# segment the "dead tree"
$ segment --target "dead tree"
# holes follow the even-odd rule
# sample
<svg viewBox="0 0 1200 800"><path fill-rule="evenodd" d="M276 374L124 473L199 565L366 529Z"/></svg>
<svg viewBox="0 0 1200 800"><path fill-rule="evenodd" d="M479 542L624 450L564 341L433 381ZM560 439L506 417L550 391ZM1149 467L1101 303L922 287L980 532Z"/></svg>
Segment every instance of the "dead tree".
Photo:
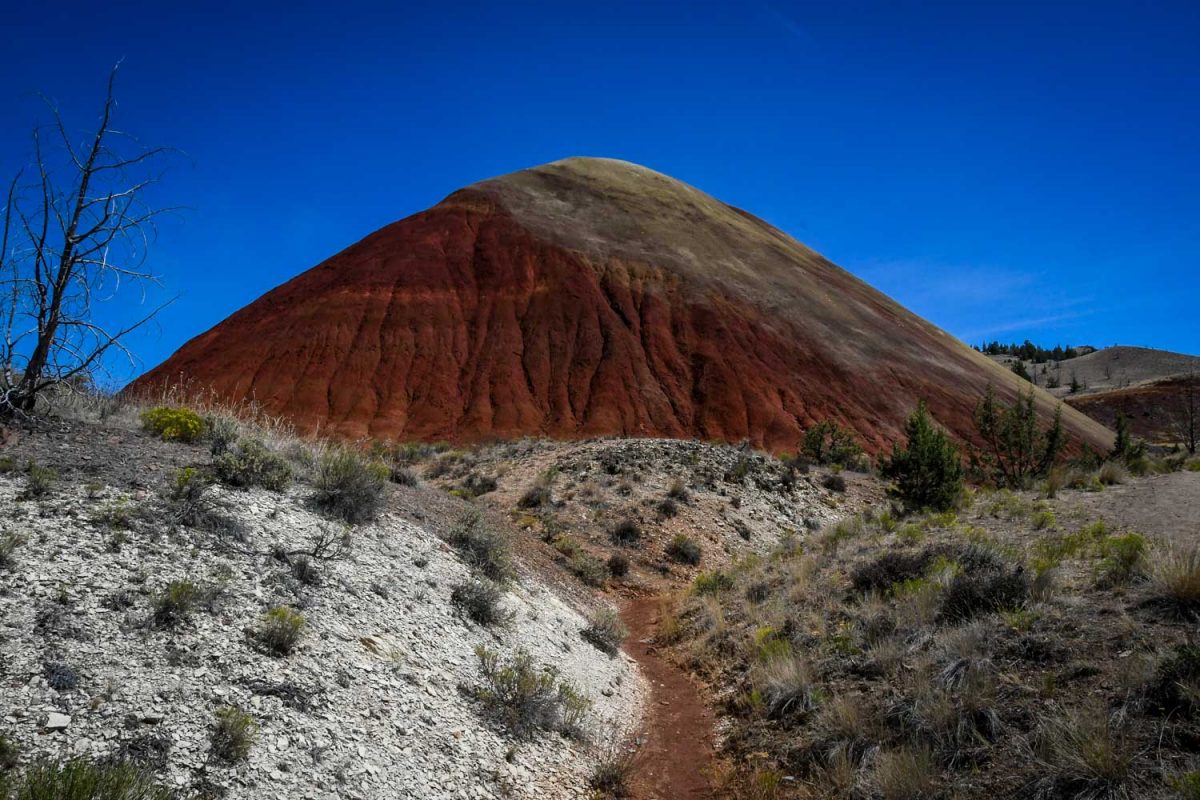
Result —
<svg viewBox="0 0 1200 800"><path fill-rule="evenodd" d="M156 219L171 209L150 207L144 202L147 191L161 176L154 168L167 152L164 148L147 148L113 126L116 67L108 78L105 100L97 127L81 144L75 144L58 110L48 102L53 123L33 130L33 161L10 182L0 224L0 322L3 338L0 347L0 418L31 412L40 397L56 386L83 384L106 366L111 355L134 361L124 342L128 335L153 319L166 304L157 305L115 325L101 324L96 315L97 304L128 298L132 290L140 295L137 305L146 305L146 290L159 279L146 265L147 248L154 237Z"/></svg>
<svg viewBox="0 0 1200 800"><path fill-rule="evenodd" d="M1190 454L1195 455L1200 441L1200 377L1193 373L1182 380L1182 385L1170 413L1172 432L1176 438L1187 450Z"/></svg>

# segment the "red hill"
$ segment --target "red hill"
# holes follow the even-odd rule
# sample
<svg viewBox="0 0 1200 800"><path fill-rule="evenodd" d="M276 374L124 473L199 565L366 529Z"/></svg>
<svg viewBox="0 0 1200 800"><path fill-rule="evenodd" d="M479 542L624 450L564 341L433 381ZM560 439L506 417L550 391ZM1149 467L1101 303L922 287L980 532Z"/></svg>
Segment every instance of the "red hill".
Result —
<svg viewBox="0 0 1200 800"><path fill-rule="evenodd" d="M575 437L609 434L743 440L775 450L793 449L803 428L828 417L856 429L872 452L899 436L904 417L921 397L939 420L960 437L970 437L972 407L990 382L1007 398L1021 386L1016 377L770 225L669 177L629 163L579 157L496 178L457 191L430 209L386 227L258 299L197 338L134 383L134 391L149 391L183 380L212 389L226 401L254 400L268 411L288 416L301 428L350 437L467 441L524 435ZM1112 435L1093 420L1064 407L1064 420L1071 434L1095 447L1108 447ZM1042 410L1051 412L1054 400L1039 394Z"/></svg>

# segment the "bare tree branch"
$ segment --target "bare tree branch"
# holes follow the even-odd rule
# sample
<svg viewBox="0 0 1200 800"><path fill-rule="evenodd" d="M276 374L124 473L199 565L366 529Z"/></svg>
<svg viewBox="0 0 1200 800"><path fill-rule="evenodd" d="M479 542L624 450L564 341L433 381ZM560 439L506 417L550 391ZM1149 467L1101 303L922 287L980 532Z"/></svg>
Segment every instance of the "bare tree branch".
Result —
<svg viewBox="0 0 1200 800"><path fill-rule="evenodd" d="M35 181L23 189L19 172L10 185L0 230L0 284L3 288L3 347L0 351L0 415L30 412L39 396L54 386L89 376L106 366L105 357L114 352L134 361L124 339L156 317L170 302L159 305L130 323L106 328L94 318L96 303L116 298L126 283L139 289L144 302L147 287L158 283L157 275L144 267L158 216L173 209L149 207L143 200L145 192L160 180L161 174L136 175L169 151L163 147L147 148L112 126L118 65L110 73L99 121L84 145L76 146L57 107L46 99L62 154L53 162L39 127L33 130ZM21 197L26 190L36 200L26 209ZM65 171L70 177L61 184L56 181Z"/></svg>

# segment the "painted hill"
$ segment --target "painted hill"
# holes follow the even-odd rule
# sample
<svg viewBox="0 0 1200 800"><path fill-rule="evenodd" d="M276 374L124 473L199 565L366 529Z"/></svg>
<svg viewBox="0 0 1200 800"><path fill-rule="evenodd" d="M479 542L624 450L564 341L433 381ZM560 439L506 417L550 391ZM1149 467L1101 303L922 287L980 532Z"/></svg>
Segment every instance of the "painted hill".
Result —
<svg viewBox="0 0 1200 800"><path fill-rule="evenodd" d="M133 384L136 392L151 392L182 381L234 402L250 399L306 428L348 437L473 441L526 434L569 438L601 435L689 437L750 442L772 449L793 449L803 428L828 417L855 428L872 452L888 446L918 398L925 398L938 419L960 437L970 437L972 408L989 383L1009 397L1021 386L1015 376L765 222L669 177L626 162L577 157L473 184L426 211L390 225L274 290L196 338ZM1080 413L1063 409L1070 433L1096 447L1107 447L1112 434ZM1039 405L1050 414L1054 399L1040 393Z"/></svg>

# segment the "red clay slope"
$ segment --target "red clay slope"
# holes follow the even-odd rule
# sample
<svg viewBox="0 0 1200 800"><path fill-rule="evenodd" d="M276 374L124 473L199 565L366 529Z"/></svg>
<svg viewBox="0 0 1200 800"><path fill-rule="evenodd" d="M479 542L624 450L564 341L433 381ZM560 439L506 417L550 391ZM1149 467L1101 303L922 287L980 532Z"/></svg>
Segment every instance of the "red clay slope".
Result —
<svg viewBox="0 0 1200 800"><path fill-rule="evenodd" d="M960 437L970 437L972 407L989 383L1010 398L1019 385L1016 377L773 227L671 178L625 162L579 157L492 179L456 192L429 210L390 225L269 293L193 340L132 385L135 392L153 391L184 381L233 402L252 399L270 412L289 416L300 429L349 437L467 441L526 435L573 437L608 435L687 437L750 442L774 450L793 450L803 428L828 417L855 428L873 453L899 436L906 413L923 397L939 420ZM1096 447L1108 447L1112 435L1093 420L1064 407L1065 424L1074 436ZM1040 394L1042 410L1050 414L1054 401Z"/></svg>

